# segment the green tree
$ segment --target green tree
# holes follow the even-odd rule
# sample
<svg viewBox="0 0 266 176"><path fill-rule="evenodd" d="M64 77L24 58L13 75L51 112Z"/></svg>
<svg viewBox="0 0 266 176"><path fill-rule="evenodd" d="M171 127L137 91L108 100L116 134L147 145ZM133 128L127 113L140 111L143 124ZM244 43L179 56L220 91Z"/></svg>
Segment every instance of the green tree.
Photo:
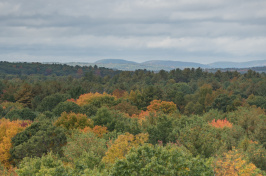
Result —
<svg viewBox="0 0 266 176"><path fill-rule="evenodd" d="M35 176L47 175L66 176L67 176L69 172L67 168L64 165L63 161L61 160L56 156L54 156L50 151L47 155L43 155L41 158L35 157L33 158L25 157L20 164L18 169L15 171L21 176L30 176L37 175Z"/></svg>
<svg viewBox="0 0 266 176"><path fill-rule="evenodd" d="M81 111L81 107L76 104L76 103L68 101L64 101L66 102L61 102L53 109L53 113L57 116L59 116L64 112L71 113L69 112L78 113Z"/></svg>
<svg viewBox="0 0 266 176"><path fill-rule="evenodd" d="M216 109L220 110L224 112L230 111L236 109L233 107L233 103L234 97L229 97L229 96L225 94L222 94L217 97L216 98L212 104L210 108Z"/></svg>
<svg viewBox="0 0 266 176"><path fill-rule="evenodd" d="M25 120L31 120L33 121L36 117L36 113L30 109L28 108L24 108L22 109L15 109L8 112L5 116L5 118L12 120L18 120L16 119Z"/></svg>
<svg viewBox="0 0 266 176"><path fill-rule="evenodd" d="M68 141L66 146L63 147L64 154L68 162L73 163L74 167L73 171L73 175L79 175L84 174L85 169L93 169L94 167L98 167L100 163L102 158L107 150L106 144L106 140L97 137L92 133L86 133L75 132L70 136L68 137Z"/></svg>
<svg viewBox="0 0 266 176"><path fill-rule="evenodd" d="M264 96L258 96L250 95L247 100L247 102L251 105L257 105L255 106L260 107L266 109L266 97Z"/></svg>
<svg viewBox="0 0 266 176"><path fill-rule="evenodd" d="M143 175L144 176L162 175L213 175L213 171L210 162L200 158L194 158L185 150L181 148L171 145L166 147L158 146L153 146L146 144L148 145L141 146L137 148L132 148L130 152L127 154L125 159L117 160L113 167L111 171L111 175L118 176L124 176L129 175L136 176Z"/></svg>
<svg viewBox="0 0 266 176"><path fill-rule="evenodd" d="M25 85L24 83L15 95L15 98L17 102L22 103L25 107L29 107L30 109L31 105L31 102L34 96L32 92L32 88L30 84L25 83Z"/></svg>
<svg viewBox="0 0 266 176"><path fill-rule="evenodd" d="M185 127L184 129L180 130L180 133L175 135L179 136L178 137L178 141L184 145L194 156L201 155L208 158L220 152L220 150L224 151L224 146L221 140L220 133L220 131L214 128L211 128L208 124L198 125L194 125Z"/></svg>
<svg viewBox="0 0 266 176"><path fill-rule="evenodd" d="M51 124L51 123L45 121L41 121L39 122L35 122L30 126L28 127L23 131L12 138L12 148L10 149L11 159L12 160L16 163L20 162L24 157L41 157L42 155L47 153L51 151L60 155L62 155L62 152L61 147L65 145L67 140L64 130L60 127L56 127Z"/></svg>
<svg viewBox="0 0 266 176"><path fill-rule="evenodd" d="M69 98L71 97L67 94L63 94L55 93L57 94L50 95L44 98L40 104L38 105L37 110L41 112L48 111L52 111L56 106L58 104L65 101Z"/></svg>
<svg viewBox="0 0 266 176"><path fill-rule="evenodd" d="M151 114L150 114L148 118L142 122L142 127L143 131L148 132L149 136L149 142L153 144L157 144L159 140L160 141L164 144L165 144L170 141L170 134L172 133L173 129L173 119L169 116L163 115L165 114L158 114L155 116Z"/></svg>

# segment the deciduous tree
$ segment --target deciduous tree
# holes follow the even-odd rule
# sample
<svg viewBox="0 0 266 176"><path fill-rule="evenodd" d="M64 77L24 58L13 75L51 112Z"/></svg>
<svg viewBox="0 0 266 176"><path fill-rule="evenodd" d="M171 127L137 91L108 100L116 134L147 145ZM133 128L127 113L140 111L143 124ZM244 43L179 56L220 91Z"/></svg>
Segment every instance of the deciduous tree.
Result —
<svg viewBox="0 0 266 176"><path fill-rule="evenodd" d="M119 135L118 137L111 146L106 153L106 155L103 159L103 162L108 163L106 164L114 163L116 159L120 159L125 158L125 156L132 147L137 147L140 145L144 144L148 139L148 135L147 133L145 134L141 133L135 136L129 133L125 133L124 135Z"/></svg>
<svg viewBox="0 0 266 176"><path fill-rule="evenodd" d="M10 155L9 151L11 148L12 147L11 140L16 134L24 130L31 122L29 121L23 121L19 120L13 121L7 120L9 119L2 118L0 121L0 160L2 164L6 167L10 167L11 166L10 159L11 155Z"/></svg>
<svg viewBox="0 0 266 176"><path fill-rule="evenodd" d="M63 112L60 117L59 117L55 123L55 126L61 126L69 130L75 129L80 128L78 129L83 129L88 126L91 127L93 127L93 121L90 119L84 114L77 113L79 114L73 113L69 113Z"/></svg>

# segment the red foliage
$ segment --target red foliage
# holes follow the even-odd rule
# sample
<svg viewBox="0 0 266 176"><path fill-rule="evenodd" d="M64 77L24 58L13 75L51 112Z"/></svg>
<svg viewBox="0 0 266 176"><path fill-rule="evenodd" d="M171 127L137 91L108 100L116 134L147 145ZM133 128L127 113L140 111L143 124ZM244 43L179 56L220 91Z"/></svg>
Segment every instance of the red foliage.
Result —
<svg viewBox="0 0 266 176"><path fill-rule="evenodd" d="M232 124L228 121L227 120L226 118L223 120L218 119L216 122L214 118L210 124L211 125L216 128L222 128L227 127L232 128Z"/></svg>

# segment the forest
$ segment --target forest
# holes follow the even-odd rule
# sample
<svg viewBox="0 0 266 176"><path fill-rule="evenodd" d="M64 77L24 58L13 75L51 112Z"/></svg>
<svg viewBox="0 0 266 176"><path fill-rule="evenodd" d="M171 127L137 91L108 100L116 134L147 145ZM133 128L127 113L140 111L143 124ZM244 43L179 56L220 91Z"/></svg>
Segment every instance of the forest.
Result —
<svg viewBox="0 0 266 176"><path fill-rule="evenodd" d="M235 71L225 71L207 72L200 68L189 68L155 72L146 70L126 71L113 70L101 67L93 66L86 67L55 64L0 62L0 175L39 176L74 176L81 175L104 176L108 175L115 176L150 176L163 175L167 176L186 175L192 176L253 175L266 175L266 74L249 70L245 74Z"/></svg>

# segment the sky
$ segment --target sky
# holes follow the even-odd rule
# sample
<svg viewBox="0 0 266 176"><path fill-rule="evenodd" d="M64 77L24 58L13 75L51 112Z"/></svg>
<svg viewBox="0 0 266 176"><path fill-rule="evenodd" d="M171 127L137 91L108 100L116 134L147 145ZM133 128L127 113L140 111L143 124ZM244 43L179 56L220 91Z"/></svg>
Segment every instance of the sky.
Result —
<svg viewBox="0 0 266 176"><path fill-rule="evenodd" d="M45 62L94 62L101 59L122 59L139 62L150 60L169 60L204 63L210 63L218 61L232 61L239 62L266 59L266 0L0 0L0 61Z"/></svg>

